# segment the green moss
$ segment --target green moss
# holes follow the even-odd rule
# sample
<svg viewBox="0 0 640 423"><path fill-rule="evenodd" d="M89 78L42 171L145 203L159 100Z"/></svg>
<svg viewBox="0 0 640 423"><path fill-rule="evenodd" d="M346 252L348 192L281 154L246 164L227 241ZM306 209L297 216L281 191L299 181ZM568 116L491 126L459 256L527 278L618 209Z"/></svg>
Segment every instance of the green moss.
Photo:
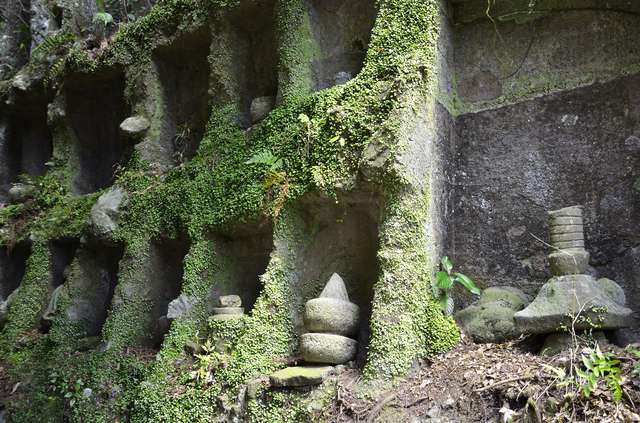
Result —
<svg viewBox="0 0 640 423"><path fill-rule="evenodd" d="M435 264L427 251L429 231L426 218L429 214L429 197L412 192L401 192L395 202L391 202L384 216L381 233L381 246L378 254L381 265L381 277L375 287L371 326L371 340L367 365L365 369L365 376L371 379L389 379L407 373L414 357L437 354L446 351L459 341L459 333L453 319L445 317L438 302L434 297L432 280Z"/></svg>
<svg viewBox="0 0 640 423"><path fill-rule="evenodd" d="M18 341L19 336L27 332L37 325L37 319L43 310L51 276L52 255L46 243L41 239L36 239L31 250L31 254L27 260L25 273L20 286L20 291L8 314L8 322L0 334L0 353L5 357L12 352Z"/></svg>

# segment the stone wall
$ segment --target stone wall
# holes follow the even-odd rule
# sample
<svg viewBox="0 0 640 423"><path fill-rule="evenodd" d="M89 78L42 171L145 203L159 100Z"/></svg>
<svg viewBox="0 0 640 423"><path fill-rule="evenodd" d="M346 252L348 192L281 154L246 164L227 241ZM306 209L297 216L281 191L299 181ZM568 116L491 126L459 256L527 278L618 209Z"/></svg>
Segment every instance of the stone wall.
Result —
<svg viewBox="0 0 640 423"><path fill-rule="evenodd" d="M628 304L640 319L638 274L634 267L634 252L640 240L638 227L640 194L637 185L639 159L640 107L638 96L640 49L635 29L640 19L635 4L626 3L603 5L565 2L561 5L550 2L538 5L543 11L513 16L508 10L491 10L495 23L479 12L480 3L468 2L454 5L456 94L452 167L453 187L454 263L483 286L513 285L532 296L551 275L545 256L550 252L546 212L575 204L584 207L586 248L591 254L589 273L598 278L608 277L616 280L626 291ZM620 343L638 341L638 329L624 330Z"/></svg>

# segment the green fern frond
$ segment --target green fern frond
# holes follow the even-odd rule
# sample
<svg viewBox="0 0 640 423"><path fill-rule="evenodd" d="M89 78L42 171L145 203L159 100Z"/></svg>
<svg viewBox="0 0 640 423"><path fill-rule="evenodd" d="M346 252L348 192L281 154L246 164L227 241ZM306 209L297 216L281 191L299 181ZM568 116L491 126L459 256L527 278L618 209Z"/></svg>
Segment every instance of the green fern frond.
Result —
<svg viewBox="0 0 640 423"><path fill-rule="evenodd" d="M280 159L269 151L263 151L255 154L252 158L248 160L245 164L266 164L271 166L270 170L274 171L278 169L282 166L282 160Z"/></svg>
<svg viewBox="0 0 640 423"><path fill-rule="evenodd" d="M74 42L75 38L74 34L60 34L52 37L48 38L41 44L35 48L32 52L32 57L40 54L46 51L54 51L58 49L62 45L69 41Z"/></svg>
<svg viewBox="0 0 640 423"><path fill-rule="evenodd" d="M65 55L65 56L61 58L52 66L47 74L47 76L45 77L43 82L45 89L47 88L51 79L61 73L64 68L65 67L68 56Z"/></svg>

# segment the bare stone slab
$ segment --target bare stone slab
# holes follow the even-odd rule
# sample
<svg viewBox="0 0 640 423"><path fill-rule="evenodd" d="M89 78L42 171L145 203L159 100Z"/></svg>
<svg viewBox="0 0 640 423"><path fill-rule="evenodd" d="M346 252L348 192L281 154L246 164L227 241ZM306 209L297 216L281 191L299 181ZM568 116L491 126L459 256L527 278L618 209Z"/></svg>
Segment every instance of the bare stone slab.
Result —
<svg viewBox="0 0 640 423"><path fill-rule="evenodd" d="M555 332L563 325L570 328L573 320L568 316L580 314L584 318L578 319L575 325L575 330L584 330L594 328L594 325L599 325L598 329L605 330L629 327L632 321L632 311L616 303L590 275L568 275L551 278L541 289L535 300L525 309L514 314L514 321L516 329L521 333L550 333Z"/></svg>
<svg viewBox="0 0 640 423"><path fill-rule="evenodd" d="M305 326L308 331L313 332L321 332L347 336L352 336L357 333L360 321L360 308L353 303L336 298L318 298L307 301L303 316Z"/></svg>
<svg viewBox="0 0 640 423"><path fill-rule="evenodd" d="M329 376L333 373L334 368L331 366L298 366L296 367L289 367L271 374L269 378L271 386L276 387L305 386L316 385L320 384Z"/></svg>
<svg viewBox="0 0 640 423"><path fill-rule="evenodd" d="M315 363L343 364L355 358L357 342L350 338L338 335L321 333L308 333L301 336L300 349L300 354L305 361Z"/></svg>

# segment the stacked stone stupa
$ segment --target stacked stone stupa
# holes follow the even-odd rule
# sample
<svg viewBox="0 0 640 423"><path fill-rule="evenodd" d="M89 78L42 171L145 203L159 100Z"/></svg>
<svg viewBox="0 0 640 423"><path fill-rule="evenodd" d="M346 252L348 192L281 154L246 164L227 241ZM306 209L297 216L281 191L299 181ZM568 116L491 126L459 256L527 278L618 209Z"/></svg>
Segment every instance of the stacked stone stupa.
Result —
<svg viewBox="0 0 640 423"><path fill-rule="evenodd" d="M301 335L300 352L302 357L305 361L313 363L342 364L355 358L357 342L352 337L357 333L360 320L360 310L358 306L350 302L344 282L338 274L334 273L318 298L307 301L303 317L306 329L311 333Z"/></svg>
<svg viewBox="0 0 640 423"><path fill-rule="evenodd" d="M237 295L229 295L225 296L219 296L220 307L213 308L213 316L210 317L210 319L215 320L229 320L236 319L244 315L244 309L241 305L241 298Z"/></svg>
<svg viewBox="0 0 640 423"><path fill-rule="evenodd" d="M555 250L547 257L554 275L541 289L534 301L525 309L514 314L515 327L520 333L531 334L538 334L559 332L564 328L573 328L577 330L586 330L596 328L600 330L611 330L630 326L633 312L625 306L624 291L614 282L605 278L597 281L591 276L586 274L590 254L584 250L582 211L579 207L569 207L548 213L551 243Z"/></svg>

